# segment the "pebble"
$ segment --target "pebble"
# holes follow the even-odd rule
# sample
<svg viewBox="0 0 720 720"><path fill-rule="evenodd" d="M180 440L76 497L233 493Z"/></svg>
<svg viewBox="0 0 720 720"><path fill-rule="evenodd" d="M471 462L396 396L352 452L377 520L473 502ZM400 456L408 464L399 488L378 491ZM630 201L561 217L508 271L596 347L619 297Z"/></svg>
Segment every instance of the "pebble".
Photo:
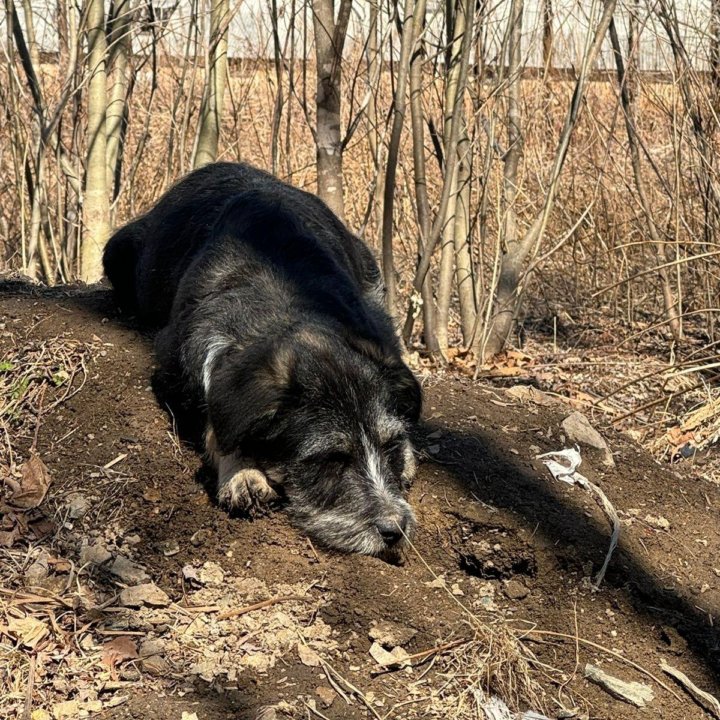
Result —
<svg viewBox="0 0 720 720"><path fill-rule="evenodd" d="M101 541L92 545L82 545L80 553L80 561L81 565L101 565L107 562L112 558L112 554L107 549Z"/></svg>
<svg viewBox="0 0 720 720"><path fill-rule="evenodd" d="M78 519L83 517L90 510L91 504L89 499L80 493L73 493L67 497L67 508L70 519Z"/></svg>
<svg viewBox="0 0 720 720"><path fill-rule="evenodd" d="M336 697L336 693L330 688L326 686L320 686L316 688L316 694L325 708L329 708L332 704Z"/></svg>
<svg viewBox="0 0 720 720"><path fill-rule="evenodd" d="M144 567L119 554L110 568L111 573L119 578L124 582L130 584L138 584L150 579Z"/></svg>
<svg viewBox="0 0 720 720"><path fill-rule="evenodd" d="M56 720L73 720L78 717L80 706L77 700L71 700L73 701L60 702L53 706L52 711L53 717Z"/></svg>
<svg viewBox="0 0 720 720"><path fill-rule="evenodd" d="M210 538L212 534L210 530L205 528L202 528L197 531L191 536L190 541L193 546L198 547L204 544Z"/></svg>
<svg viewBox="0 0 720 720"><path fill-rule="evenodd" d="M504 591L508 598L515 600L520 600L526 597L530 591L524 584L517 580L512 579L505 582L504 587Z"/></svg>
<svg viewBox="0 0 720 720"><path fill-rule="evenodd" d="M126 607L139 607L146 605L157 607L165 607L170 604L170 599L166 593L153 583L146 583L125 588L120 594L120 603Z"/></svg>
<svg viewBox="0 0 720 720"><path fill-rule="evenodd" d="M198 577L200 582L205 585L222 585L224 581L224 572L222 568L218 563L210 561L206 561L198 573Z"/></svg>
<svg viewBox="0 0 720 720"><path fill-rule="evenodd" d="M141 645L139 651L139 656L142 658L146 658L155 655L159 655L164 653L167 643L161 639L147 639Z"/></svg>
<svg viewBox="0 0 720 720"><path fill-rule="evenodd" d="M170 669L169 664L166 659L159 655L155 655L148 657L141 660L141 669L151 675L158 677L163 677L167 675Z"/></svg>
<svg viewBox="0 0 720 720"><path fill-rule="evenodd" d="M582 413L576 411L571 414L562 421L561 426L570 441L597 449L603 451L603 464L609 467L615 467L615 462L611 452L605 440Z"/></svg>
<svg viewBox="0 0 720 720"><path fill-rule="evenodd" d="M48 577L49 571L49 554L45 551L41 551L38 555L37 559L31 564L25 572L24 578L26 586L40 586L43 581Z"/></svg>
<svg viewBox="0 0 720 720"><path fill-rule="evenodd" d="M368 633L370 639L374 640L382 646L388 648L407 645L416 635L417 631L413 628L389 621L384 620L371 627Z"/></svg>

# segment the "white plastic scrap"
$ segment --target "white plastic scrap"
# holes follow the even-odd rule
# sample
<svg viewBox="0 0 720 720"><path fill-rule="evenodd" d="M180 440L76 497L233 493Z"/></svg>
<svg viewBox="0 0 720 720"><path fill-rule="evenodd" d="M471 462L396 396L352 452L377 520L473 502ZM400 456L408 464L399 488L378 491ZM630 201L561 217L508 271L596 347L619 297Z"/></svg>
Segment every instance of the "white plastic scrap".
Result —
<svg viewBox="0 0 720 720"><path fill-rule="evenodd" d="M574 448L566 448L560 451L546 453L537 455L535 459L541 459L548 468L554 479L559 480L567 484L579 486L593 494L610 521L613 527L609 549L602 567L595 579L594 584L595 590L599 587L603 580L611 558L619 540L620 528L620 522L616 511L602 490L577 471L582 462L579 449L576 445Z"/></svg>
<svg viewBox="0 0 720 720"><path fill-rule="evenodd" d="M582 459L579 451L576 447L565 449L560 451L541 454L536 456L536 459L542 459L543 463L547 466L554 478L571 485L576 484L586 488L589 482L584 476L577 472L577 468L581 465Z"/></svg>
<svg viewBox="0 0 720 720"><path fill-rule="evenodd" d="M544 715L532 711L528 711L524 713L514 713L510 710L505 702L497 696L494 696L482 704L482 709L485 715L486 720L551 720Z"/></svg>

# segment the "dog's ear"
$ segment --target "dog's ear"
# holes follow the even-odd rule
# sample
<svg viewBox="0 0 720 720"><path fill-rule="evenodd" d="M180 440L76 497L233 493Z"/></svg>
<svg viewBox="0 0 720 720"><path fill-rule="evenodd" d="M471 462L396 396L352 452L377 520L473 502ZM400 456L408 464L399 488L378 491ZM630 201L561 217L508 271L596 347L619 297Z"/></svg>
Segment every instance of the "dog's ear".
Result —
<svg viewBox="0 0 720 720"><path fill-rule="evenodd" d="M287 400L292 375L293 359L291 351L280 344L268 341L258 343L243 351L231 348L224 351L217 359L212 369L206 398L209 418L220 448L223 453L241 452L248 443L269 439L273 429L277 429L276 418Z"/></svg>
<svg viewBox="0 0 720 720"><path fill-rule="evenodd" d="M392 363L384 363L383 371L388 379L396 404L396 409L401 416L414 423L419 420L422 409L422 393L419 383L409 368L402 361L396 361Z"/></svg>
<svg viewBox="0 0 720 720"><path fill-rule="evenodd" d="M352 348L363 355L375 361L381 368L382 372L388 383L399 415L414 423L419 420L422 409L422 394L420 386L413 373L398 357L399 351L394 344L388 347L382 347L378 342L355 335L349 335L346 340Z"/></svg>

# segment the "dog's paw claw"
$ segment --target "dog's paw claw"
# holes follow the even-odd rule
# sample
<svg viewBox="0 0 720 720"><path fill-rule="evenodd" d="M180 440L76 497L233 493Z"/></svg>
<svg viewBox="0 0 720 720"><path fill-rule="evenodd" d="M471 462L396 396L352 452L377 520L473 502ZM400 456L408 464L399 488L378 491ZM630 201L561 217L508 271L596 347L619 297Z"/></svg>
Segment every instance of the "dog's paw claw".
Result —
<svg viewBox="0 0 720 720"><path fill-rule="evenodd" d="M239 471L226 481L221 483L218 492L218 500L221 505L229 509L247 511L255 504L266 504L278 499L277 493L272 489L263 473L255 469L244 469Z"/></svg>

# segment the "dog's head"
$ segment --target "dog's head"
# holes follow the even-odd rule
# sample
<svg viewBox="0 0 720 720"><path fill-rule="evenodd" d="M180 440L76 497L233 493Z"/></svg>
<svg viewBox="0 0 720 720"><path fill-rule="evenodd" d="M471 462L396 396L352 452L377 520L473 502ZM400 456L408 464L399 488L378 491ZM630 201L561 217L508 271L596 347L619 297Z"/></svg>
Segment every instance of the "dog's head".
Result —
<svg viewBox="0 0 720 720"><path fill-rule="evenodd" d="M408 432L421 413L421 388L408 368L399 360L387 357L371 343L349 341L334 333L304 326L280 340L263 342L246 352L227 351L215 366L208 394L209 417L223 452L237 452L254 460L274 480L283 486L288 497L290 513L298 525L323 545L346 551L377 555L401 545L404 538L412 533L416 521L405 497L416 468Z"/></svg>

